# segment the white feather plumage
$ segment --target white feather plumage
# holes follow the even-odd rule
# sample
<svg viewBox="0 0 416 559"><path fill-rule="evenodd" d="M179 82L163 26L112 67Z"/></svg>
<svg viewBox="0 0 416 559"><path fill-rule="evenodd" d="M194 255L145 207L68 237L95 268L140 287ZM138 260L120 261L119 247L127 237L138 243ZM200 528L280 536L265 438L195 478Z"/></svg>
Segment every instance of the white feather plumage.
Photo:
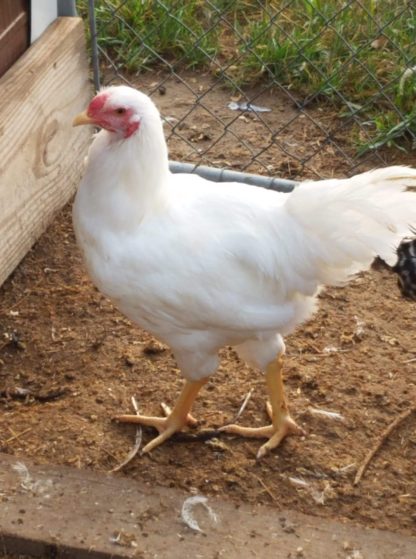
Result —
<svg viewBox="0 0 416 559"><path fill-rule="evenodd" d="M193 175L174 175L169 172L166 146L159 113L148 97L123 86L108 89L112 97L134 106L140 118L140 130L126 140L104 129L96 136L90 150L86 171L75 200L73 216L77 239L94 283L131 320L171 346L185 378L196 380L212 374L216 370L218 349L225 345L233 345L247 361L263 369L284 346L282 337L312 315L320 286L343 283L355 272L366 269L377 254L389 262L394 262L396 247L416 217L416 195L404 191L407 185L416 185L416 169L393 167L369 172L347 179L303 183L288 195L236 183L215 184Z"/></svg>

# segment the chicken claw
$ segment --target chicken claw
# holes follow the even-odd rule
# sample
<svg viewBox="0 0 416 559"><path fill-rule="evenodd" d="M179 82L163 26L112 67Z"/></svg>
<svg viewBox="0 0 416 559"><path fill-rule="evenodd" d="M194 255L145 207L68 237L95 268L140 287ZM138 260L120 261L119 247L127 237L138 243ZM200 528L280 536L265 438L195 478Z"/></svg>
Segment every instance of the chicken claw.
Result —
<svg viewBox="0 0 416 559"><path fill-rule="evenodd" d="M149 442L142 450L142 454L149 452L161 444L169 438L176 432L181 431L186 425L194 426L197 420L190 414L190 410L195 399L201 387L208 381L204 378L203 380L194 382L186 381L185 385L172 411L167 405L162 405L162 408L167 417L157 417L141 415L119 415L114 417L115 421L130 423L137 423L142 425L151 426L158 430L159 435Z"/></svg>
<svg viewBox="0 0 416 559"><path fill-rule="evenodd" d="M142 454L149 452L169 438L176 432L182 430L188 423L188 415L183 421L179 417L172 414L167 417L159 417L139 415L119 415L114 417L114 420L125 423L137 423L141 425L154 427L159 433L159 435L150 441L142 450Z"/></svg>
<svg viewBox="0 0 416 559"><path fill-rule="evenodd" d="M300 427L296 423L289 414L288 407L284 391L282 374L283 358L281 353L276 359L267 366L266 373L266 380L270 401L266 405L267 412L273 424L267 426L256 428L245 427L234 424L227 425L219 429L220 431L235 434L246 437L257 438L268 438L268 441L261 446L257 453L257 459L264 457L269 451L277 447L285 437L292 434L299 435L305 435L305 431Z"/></svg>
<svg viewBox="0 0 416 559"><path fill-rule="evenodd" d="M287 435L306 435L305 431L297 425L290 415L287 416L283 417L280 426L276 429L273 424L267 426L255 428L240 426L236 424L231 424L220 428L219 431L234 434L245 437L254 438L268 438L268 441L260 447L255 458L260 459L266 455L271 450L277 447Z"/></svg>

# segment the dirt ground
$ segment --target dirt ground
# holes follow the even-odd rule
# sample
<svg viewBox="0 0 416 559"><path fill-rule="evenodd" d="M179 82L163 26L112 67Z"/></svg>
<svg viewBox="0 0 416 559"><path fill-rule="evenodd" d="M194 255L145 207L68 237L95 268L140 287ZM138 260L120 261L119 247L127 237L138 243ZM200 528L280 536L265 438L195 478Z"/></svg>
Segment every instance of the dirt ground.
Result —
<svg viewBox="0 0 416 559"><path fill-rule="evenodd" d="M148 456L137 457L117 475L139 479L149 484L197 490L205 495L220 495L236 502L261 503L327 517L349 519L362 525L416 534L416 413L404 420L383 444L357 487L352 481L368 450L376 444L387 425L416 402L416 359L415 332L416 303L401 298L394 275L382 266L355 279L347 288L328 289L321 295L318 315L287 339L286 384L293 415L307 431L307 437L290 437L274 452L257 463L254 456L260 443L224 435L219 439L190 441L174 438ZM161 400L172 405L183 383L169 349L157 343L150 335L134 327L90 284L75 246L69 206L65 208L0 290L0 451L20 457L28 456L40 463L63 464L103 471L110 470L122 461L134 443L135 427L112 423L113 414L131 411L131 396L135 396L143 412L158 414ZM203 390L193 410L202 428L221 426L233 418L249 390L254 391L239 422L258 426L266 422L264 379L240 361L231 347L223 349L220 369ZM243 168L245 155L229 136L213 148L217 164ZM166 94L155 98L166 114L179 118L186 109L186 99L174 103L180 92L167 83ZM342 160L326 151L314 163L318 173L327 176L344 172ZM181 131L192 144L192 135L204 129L215 135L216 127L197 111L192 115L193 123ZM248 141L260 146L265 134L254 116L245 116L235 125L249 130ZM290 179L288 162L277 152L267 155L276 174ZM171 158L191 161L188 143L170 140ZM296 144L308 143L308 125L303 118L292 131ZM218 90L211 110L225 113L230 94ZM338 412L343 418L332 419L316 414L316 409ZM257 103L272 106L272 99L262 96ZM274 111L264 118L279 119L283 111ZM143 435L146 443L154 433L146 428ZM201 134L194 136L197 144L208 142Z"/></svg>

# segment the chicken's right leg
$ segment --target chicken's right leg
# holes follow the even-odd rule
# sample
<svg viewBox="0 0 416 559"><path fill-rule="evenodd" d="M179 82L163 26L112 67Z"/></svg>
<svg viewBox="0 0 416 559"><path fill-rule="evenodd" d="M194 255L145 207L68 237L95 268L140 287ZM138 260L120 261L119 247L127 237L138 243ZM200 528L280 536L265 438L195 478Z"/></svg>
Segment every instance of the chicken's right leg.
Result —
<svg viewBox="0 0 416 559"><path fill-rule="evenodd" d="M117 421L131 423L138 423L142 425L151 426L157 429L160 434L152 440L143 448L142 453L149 452L169 438L176 432L182 430L187 424L191 424L195 422L194 418L190 415L190 411L199 391L207 381L206 378L196 382L186 381L181 393L172 411L168 410L169 412L168 417L158 417L139 415L120 415L113 417Z"/></svg>

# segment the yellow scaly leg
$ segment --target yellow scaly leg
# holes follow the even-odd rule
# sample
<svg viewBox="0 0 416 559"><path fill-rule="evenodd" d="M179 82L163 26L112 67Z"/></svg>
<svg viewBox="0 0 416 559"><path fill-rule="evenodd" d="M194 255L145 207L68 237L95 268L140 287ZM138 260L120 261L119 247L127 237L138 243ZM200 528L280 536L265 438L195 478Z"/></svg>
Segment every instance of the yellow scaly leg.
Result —
<svg viewBox="0 0 416 559"><path fill-rule="evenodd" d="M119 415L114 417L115 421L131 423L138 423L142 425L151 426L158 430L159 435L152 440L143 448L142 453L149 452L172 436L175 432L179 431L188 424L194 424L195 420L190 414L191 408L201 388L207 382L207 378L196 382L186 381L181 393L172 411L165 417L156 417L140 415Z"/></svg>
<svg viewBox="0 0 416 559"><path fill-rule="evenodd" d="M286 436L291 434L304 435L305 433L302 428L297 425L290 415L284 390L282 373L283 361L283 354L279 354L276 359L269 364L266 369L266 379L267 389L270 401L267 405L267 410L273 424L267 426L256 428L245 427L233 424L222 427L220 430L229 433L240 435L245 437L268 438L268 441L261 446L257 454L257 458L260 459L271 450L277 447Z"/></svg>

